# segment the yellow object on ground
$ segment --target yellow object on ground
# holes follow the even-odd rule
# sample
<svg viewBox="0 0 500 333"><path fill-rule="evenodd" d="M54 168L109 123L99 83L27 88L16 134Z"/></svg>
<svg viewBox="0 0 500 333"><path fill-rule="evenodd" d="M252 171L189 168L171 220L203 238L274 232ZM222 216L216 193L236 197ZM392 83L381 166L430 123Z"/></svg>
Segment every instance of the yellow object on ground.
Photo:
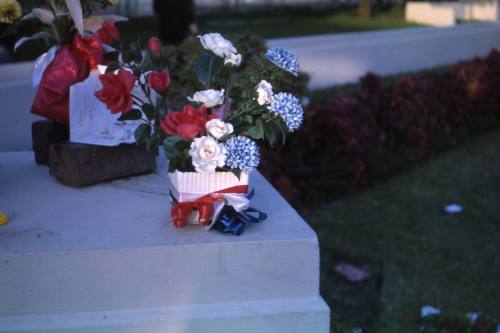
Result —
<svg viewBox="0 0 500 333"><path fill-rule="evenodd" d="M3 225L8 223L8 217L5 213L1 212L0 213L0 225Z"/></svg>

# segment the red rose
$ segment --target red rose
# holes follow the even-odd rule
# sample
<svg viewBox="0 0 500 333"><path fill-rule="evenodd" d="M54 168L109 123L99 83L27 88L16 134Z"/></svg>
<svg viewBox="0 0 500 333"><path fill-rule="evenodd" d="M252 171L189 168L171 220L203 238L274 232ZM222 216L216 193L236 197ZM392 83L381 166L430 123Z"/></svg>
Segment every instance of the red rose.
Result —
<svg viewBox="0 0 500 333"><path fill-rule="evenodd" d="M161 45L159 39L156 37L152 37L149 39L148 46L149 50L153 53L160 53L161 47Z"/></svg>
<svg viewBox="0 0 500 333"><path fill-rule="evenodd" d="M177 135L185 139L192 139L199 135L203 134L205 131L205 125L207 121L213 118L213 116L208 116L207 113L206 108L202 106L198 109L188 105L186 105L182 112L172 112L166 115L163 121L160 122L161 129L166 133L170 135Z"/></svg>
<svg viewBox="0 0 500 333"><path fill-rule="evenodd" d="M168 70L164 69L164 70L149 73L147 77L148 85L159 94L165 94L171 82L170 77Z"/></svg>
<svg viewBox="0 0 500 333"><path fill-rule="evenodd" d="M132 106L133 102L131 92L134 87L136 79L134 75L125 69L120 69L117 75L111 72L98 76L102 84L102 88L94 94L95 96L107 106L111 113L128 113Z"/></svg>
<svg viewBox="0 0 500 333"><path fill-rule="evenodd" d="M102 26L95 34L96 37L104 43L106 44L110 44L115 40L119 39L119 32L115 26L114 22L111 20L109 20L104 22Z"/></svg>

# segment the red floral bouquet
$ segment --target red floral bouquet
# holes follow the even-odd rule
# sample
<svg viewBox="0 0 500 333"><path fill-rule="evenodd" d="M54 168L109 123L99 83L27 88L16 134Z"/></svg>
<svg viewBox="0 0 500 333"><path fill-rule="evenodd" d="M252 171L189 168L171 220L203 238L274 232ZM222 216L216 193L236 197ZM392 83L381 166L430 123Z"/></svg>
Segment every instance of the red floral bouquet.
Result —
<svg viewBox="0 0 500 333"><path fill-rule="evenodd" d="M116 4L118 0L47 0L45 4L34 8L23 8L18 4L17 8L19 13L16 20L11 20L11 27L7 33L12 32L25 25L33 25L38 32L31 36L22 37L15 45L15 49L25 47L32 41L39 40L43 41L48 51L40 56L35 62L33 77L33 85L38 88L32 107L31 112L63 124L69 124L69 91L71 86L86 79L91 71L104 62L104 52L112 50L111 46L119 37L119 33L114 24L116 21L124 19L116 16L104 17L91 15L98 8L103 8Z"/></svg>

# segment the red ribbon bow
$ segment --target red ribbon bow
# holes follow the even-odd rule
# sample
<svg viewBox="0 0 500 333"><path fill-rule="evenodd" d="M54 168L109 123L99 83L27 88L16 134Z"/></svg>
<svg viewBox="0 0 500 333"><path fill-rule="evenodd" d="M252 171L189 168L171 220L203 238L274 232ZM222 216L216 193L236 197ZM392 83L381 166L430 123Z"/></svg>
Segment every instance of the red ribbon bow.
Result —
<svg viewBox="0 0 500 333"><path fill-rule="evenodd" d="M186 202L175 202L171 211L171 215L174 225L178 228L186 227L189 218L193 212L193 210L198 210L199 214L200 226L206 226L212 217L214 212L214 204L224 198L222 194L231 193L239 193L244 194L248 192L248 185L240 185L213 192L201 197L194 201Z"/></svg>

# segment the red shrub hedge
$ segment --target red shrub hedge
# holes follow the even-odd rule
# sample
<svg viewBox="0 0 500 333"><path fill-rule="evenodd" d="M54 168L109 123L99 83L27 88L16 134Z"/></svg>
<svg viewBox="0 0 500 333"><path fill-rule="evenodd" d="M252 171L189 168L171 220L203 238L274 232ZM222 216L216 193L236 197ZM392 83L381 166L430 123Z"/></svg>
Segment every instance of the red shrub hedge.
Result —
<svg viewBox="0 0 500 333"><path fill-rule="evenodd" d="M313 105L306 110L303 127L291 137L286 149L278 150L262 149L263 160L260 170L289 200L300 205L313 205L321 201L338 197L409 167L432 152L450 147L471 133L482 131L500 124L500 53L492 51L488 57L457 64L445 71L401 76L390 84L386 84L376 75L368 74L361 79L358 91L353 94L337 94L318 105Z"/></svg>

